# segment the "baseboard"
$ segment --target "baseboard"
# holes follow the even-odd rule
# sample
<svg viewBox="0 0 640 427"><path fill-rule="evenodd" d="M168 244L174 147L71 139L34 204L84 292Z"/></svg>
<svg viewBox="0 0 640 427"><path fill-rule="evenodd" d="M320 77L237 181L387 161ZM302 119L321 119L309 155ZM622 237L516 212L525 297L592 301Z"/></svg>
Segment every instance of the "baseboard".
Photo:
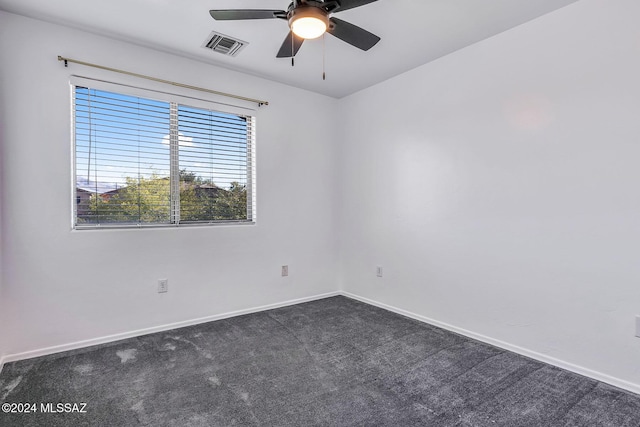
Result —
<svg viewBox="0 0 640 427"><path fill-rule="evenodd" d="M561 360L544 354L499 340L439 321L405 310L345 291L339 291L341 295L417 320L492 345L569 371L591 378L640 395L640 385L633 383L596 371Z"/></svg>
<svg viewBox="0 0 640 427"><path fill-rule="evenodd" d="M130 331L92 339L74 342L20 353L6 355L0 359L0 373L2 368L3 364L11 362L39 357L66 351L73 350L116 341L180 328L238 316L248 314L294 305L340 295L337 291L276 303L240 310L204 317L183 321L142 329Z"/></svg>
<svg viewBox="0 0 640 427"><path fill-rule="evenodd" d="M153 327L60 345L19 353L0 356L0 374L6 362L7 363L53 354L150 334L209 322L293 305L341 295L429 324L433 325L500 348L594 379L640 395L640 385L617 378L540 353L439 321L393 306L342 290L323 294L255 307Z"/></svg>

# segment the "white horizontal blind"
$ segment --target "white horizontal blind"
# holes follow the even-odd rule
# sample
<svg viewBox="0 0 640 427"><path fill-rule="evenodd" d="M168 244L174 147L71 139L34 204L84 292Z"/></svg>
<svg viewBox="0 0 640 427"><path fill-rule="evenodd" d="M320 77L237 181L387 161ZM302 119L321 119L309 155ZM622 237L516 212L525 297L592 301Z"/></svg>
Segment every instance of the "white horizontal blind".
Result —
<svg viewBox="0 0 640 427"><path fill-rule="evenodd" d="M170 224L169 208L170 204L169 181L170 148L165 135L169 135L169 103L118 94L77 86L75 90L75 136L77 225L107 225L111 224L134 225L147 223L160 224Z"/></svg>
<svg viewBox="0 0 640 427"><path fill-rule="evenodd" d="M221 113L183 105L178 105L178 111L180 188L181 186L180 209L180 219L181 223L224 220L244 220L251 219L248 215L246 189L249 177L248 162L250 151L251 126L246 117Z"/></svg>
<svg viewBox="0 0 640 427"><path fill-rule="evenodd" d="M131 226L168 225L255 221L254 159L254 117L225 113L179 104L171 100L155 100L89 88L82 86L74 86L75 151L75 187L76 193L74 223L77 229L113 226Z"/></svg>

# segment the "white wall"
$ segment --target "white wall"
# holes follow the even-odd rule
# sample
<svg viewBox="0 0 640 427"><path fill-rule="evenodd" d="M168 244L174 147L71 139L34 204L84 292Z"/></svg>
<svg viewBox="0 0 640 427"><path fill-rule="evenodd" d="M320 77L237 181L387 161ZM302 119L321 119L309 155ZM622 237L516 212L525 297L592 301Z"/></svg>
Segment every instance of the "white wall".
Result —
<svg viewBox="0 0 640 427"><path fill-rule="evenodd" d="M0 167L0 370L2 369L3 361L3 356L6 352L5 335L7 321L5 319L5 315L7 310L4 303L3 284L3 253L4 249L3 236L3 231L4 227L3 222L3 212L5 204L3 187L4 189L4 167ZM0 102L0 165L4 164L3 160L4 142L2 129L4 121L4 103ZM0 99L4 99L2 88L3 87L0 83ZM0 29L0 38L2 38L3 34L2 26ZM2 78L0 73L0 81Z"/></svg>
<svg viewBox="0 0 640 427"><path fill-rule="evenodd" d="M640 2L633 0L584 0L341 100L341 108L345 115L341 170L342 205L341 224L341 287L349 292L568 363L627 382L640 391L640 339L634 337L634 316L640 313L640 45ZM384 278L375 277L376 264L384 267Z"/></svg>
<svg viewBox="0 0 640 427"><path fill-rule="evenodd" d="M8 320L4 317L6 317L7 308L5 302L3 280L3 269L4 271L3 262L3 225L2 227L3 219L2 211L4 204L3 189L2 191L4 179L2 175L2 171L0 169L0 370L2 369L3 363L3 357L6 353L6 345L5 338L8 328ZM0 132L0 166L2 163L2 149L4 145ZM2 109L0 109L0 117L2 117ZM3 97L0 91L0 99ZM2 121L0 118L0 128Z"/></svg>
<svg viewBox="0 0 640 427"><path fill-rule="evenodd" d="M3 129L6 123L5 114L7 106L1 100L5 99L3 80L3 73L0 71L0 370L2 369L3 363L3 357L7 352L6 336L8 331L7 306L5 302L4 289L4 258L5 245L4 241L5 235L4 230L4 211L6 206L5 193L4 189L6 178L4 163L5 142ZM0 45L5 37L5 30L4 26L0 25ZM2 18L0 17L0 23Z"/></svg>
<svg viewBox="0 0 640 427"><path fill-rule="evenodd" d="M306 120L299 111L325 111L331 123L337 100L175 56L59 26L0 12L0 81L2 121L0 139L3 143L3 284L4 310L9 319L1 328L8 336L4 354L14 354L93 338L321 294L335 289L336 252L334 199L335 187L330 170L335 160L331 136L319 120ZM169 229L98 231L71 231L71 173L69 77L72 73L146 86L150 83L72 64L67 69L56 60L59 55L269 101L271 105L261 108L257 122L258 225ZM155 293L159 278L169 278L169 293ZM280 278L280 265L289 264L290 277Z"/></svg>

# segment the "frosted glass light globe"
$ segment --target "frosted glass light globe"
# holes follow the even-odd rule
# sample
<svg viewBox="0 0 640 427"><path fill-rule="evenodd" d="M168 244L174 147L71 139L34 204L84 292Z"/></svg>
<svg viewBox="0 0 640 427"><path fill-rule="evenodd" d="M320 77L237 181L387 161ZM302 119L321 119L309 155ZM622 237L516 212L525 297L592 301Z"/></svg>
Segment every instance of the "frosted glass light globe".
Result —
<svg viewBox="0 0 640 427"><path fill-rule="evenodd" d="M312 6L303 6L297 8L292 11L289 17L289 24L292 32L299 37L305 39L314 39L319 37L325 33L329 26L329 20L327 12L318 7Z"/></svg>
<svg viewBox="0 0 640 427"><path fill-rule="evenodd" d="M291 27L292 32L303 39L314 39L319 37L327 31L327 25L322 20L315 17L301 17L292 22Z"/></svg>

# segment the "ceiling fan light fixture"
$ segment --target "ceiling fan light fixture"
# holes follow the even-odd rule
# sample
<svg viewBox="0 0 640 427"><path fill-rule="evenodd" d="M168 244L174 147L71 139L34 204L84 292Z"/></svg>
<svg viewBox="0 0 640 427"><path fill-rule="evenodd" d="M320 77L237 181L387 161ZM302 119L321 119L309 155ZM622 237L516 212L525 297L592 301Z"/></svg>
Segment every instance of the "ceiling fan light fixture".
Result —
<svg viewBox="0 0 640 427"><path fill-rule="evenodd" d="M329 20L326 12L320 8L314 7L300 7L292 12L291 16L289 19L289 24L292 32L303 39L314 39L319 37L327 31L329 24Z"/></svg>

